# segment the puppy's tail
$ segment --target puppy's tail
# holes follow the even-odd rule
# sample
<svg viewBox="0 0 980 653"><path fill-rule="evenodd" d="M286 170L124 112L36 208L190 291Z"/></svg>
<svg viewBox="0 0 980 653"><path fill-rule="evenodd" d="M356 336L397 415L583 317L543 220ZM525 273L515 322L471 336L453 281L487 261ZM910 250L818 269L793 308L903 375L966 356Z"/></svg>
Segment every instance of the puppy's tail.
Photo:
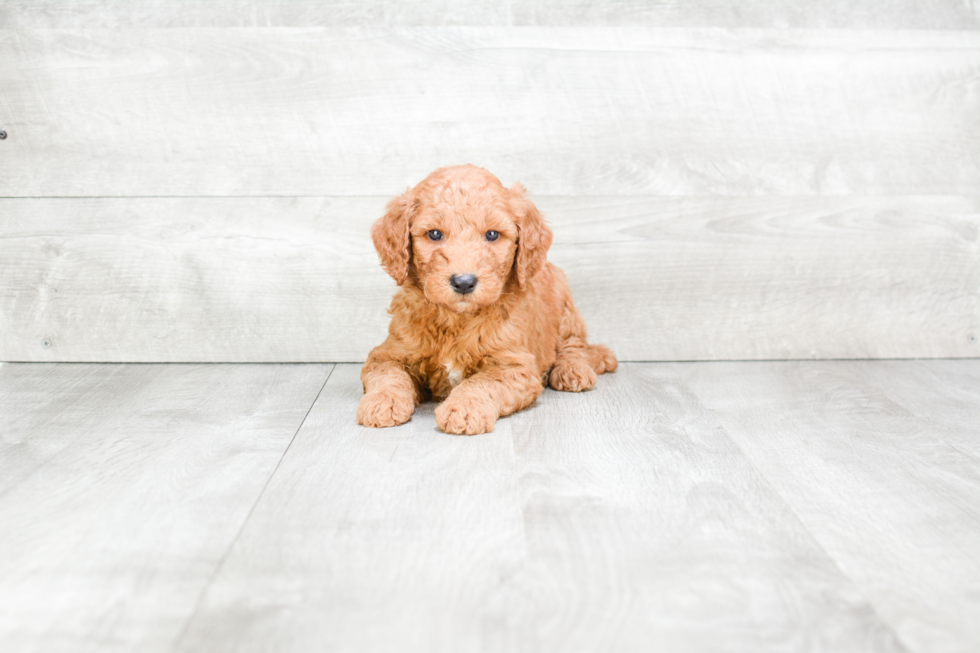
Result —
<svg viewBox="0 0 980 653"><path fill-rule="evenodd" d="M597 374L613 372L618 368L618 362L612 351L607 346L596 344L591 344L586 347L587 358L588 362Z"/></svg>

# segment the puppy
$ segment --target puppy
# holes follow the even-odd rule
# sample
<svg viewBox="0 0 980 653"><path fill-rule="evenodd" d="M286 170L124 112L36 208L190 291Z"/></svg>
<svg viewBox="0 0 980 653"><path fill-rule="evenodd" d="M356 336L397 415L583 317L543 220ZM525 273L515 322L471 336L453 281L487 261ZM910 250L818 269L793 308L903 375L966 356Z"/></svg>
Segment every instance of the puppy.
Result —
<svg viewBox="0 0 980 653"><path fill-rule="evenodd" d="M389 334L384 343L372 350L361 373L364 393L357 410L357 423L370 427L388 427L408 422L419 402L432 398L443 400L435 412L438 427L449 434L476 434L493 431L497 418L527 407L537 399L546 384L557 390L576 392L593 388L598 374L615 371L618 362L607 346L587 344L585 323L574 305L564 272L545 260L553 234L519 183L508 190L489 172L472 164L438 169L423 181L389 203L386 215L375 222L370 233L384 268L400 287L391 302Z"/></svg>

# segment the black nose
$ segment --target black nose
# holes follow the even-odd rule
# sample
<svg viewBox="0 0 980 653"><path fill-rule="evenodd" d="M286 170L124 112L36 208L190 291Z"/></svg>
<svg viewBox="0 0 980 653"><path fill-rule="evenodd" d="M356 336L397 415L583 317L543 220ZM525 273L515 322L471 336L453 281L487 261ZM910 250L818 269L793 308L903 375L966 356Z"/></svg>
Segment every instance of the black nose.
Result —
<svg viewBox="0 0 980 653"><path fill-rule="evenodd" d="M452 275L450 278L450 284L457 293L462 294L467 294L473 291L477 284L477 277L472 274L466 274L464 275Z"/></svg>

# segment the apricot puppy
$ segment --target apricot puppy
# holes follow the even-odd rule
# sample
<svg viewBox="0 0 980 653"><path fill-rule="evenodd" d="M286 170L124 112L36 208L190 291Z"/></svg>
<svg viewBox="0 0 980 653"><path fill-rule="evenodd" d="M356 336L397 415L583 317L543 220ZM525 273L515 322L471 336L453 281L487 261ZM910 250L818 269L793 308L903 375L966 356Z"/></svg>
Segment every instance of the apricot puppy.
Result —
<svg viewBox="0 0 980 653"><path fill-rule="evenodd" d="M386 215L374 223L371 234L383 267L400 286L391 303L389 335L384 343L372 350L360 375L365 392L357 409L357 423L370 427L396 426L409 420L419 402L432 398L443 400L435 412L438 428L453 434L476 434L493 431L497 418L529 406L537 399L546 383L556 390L576 392L593 388L598 374L615 371L618 362L607 346L586 344L586 324L575 307L564 273L545 259L553 234L519 183L507 190L494 175L474 165L439 168L423 181L389 203Z"/></svg>

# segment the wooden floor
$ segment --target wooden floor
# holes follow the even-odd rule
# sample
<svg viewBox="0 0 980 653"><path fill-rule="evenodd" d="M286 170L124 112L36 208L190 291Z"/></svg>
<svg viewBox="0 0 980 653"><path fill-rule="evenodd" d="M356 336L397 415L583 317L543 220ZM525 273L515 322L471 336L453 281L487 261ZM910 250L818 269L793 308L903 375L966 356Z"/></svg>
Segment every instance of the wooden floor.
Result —
<svg viewBox="0 0 980 653"><path fill-rule="evenodd" d="M437 432L431 403L401 428L369 431L354 425L354 410L361 392L357 365L206 365L0 364L0 651L26 651L447 651L980 651L980 360L627 364L581 396L547 391L531 409L500 421L494 434L467 438Z"/></svg>

